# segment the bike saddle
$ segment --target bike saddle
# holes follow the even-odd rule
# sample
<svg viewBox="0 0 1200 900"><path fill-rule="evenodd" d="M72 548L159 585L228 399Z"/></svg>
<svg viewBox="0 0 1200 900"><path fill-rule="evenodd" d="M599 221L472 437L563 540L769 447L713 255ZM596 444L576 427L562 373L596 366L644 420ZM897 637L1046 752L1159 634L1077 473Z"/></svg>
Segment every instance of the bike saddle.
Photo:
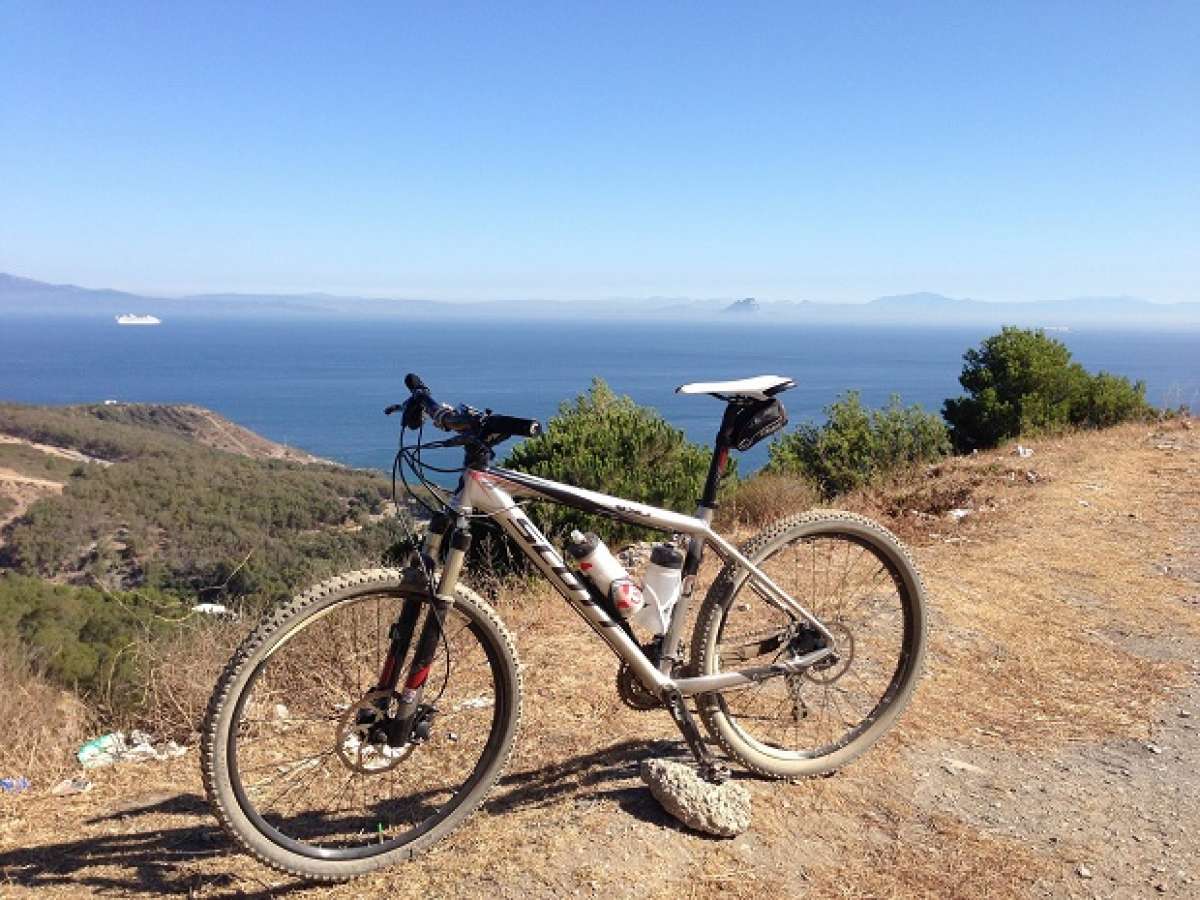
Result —
<svg viewBox="0 0 1200 900"><path fill-rule="evenodd" d="M790 378L774 375L762 375L743 379L719 382L702 382L685 384L676 388L676 394L708 394L727 401L740 402L766 400L795 386L795 382Z"/></svg>

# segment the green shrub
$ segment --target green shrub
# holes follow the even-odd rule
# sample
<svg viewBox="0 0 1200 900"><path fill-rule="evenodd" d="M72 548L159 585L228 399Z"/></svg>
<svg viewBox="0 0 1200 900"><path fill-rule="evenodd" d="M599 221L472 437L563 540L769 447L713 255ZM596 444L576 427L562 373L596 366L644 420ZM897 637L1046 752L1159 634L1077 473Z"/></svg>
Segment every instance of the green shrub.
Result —
<svg viewBox="0 0 1200 900"><path fill-rule="evenodd" d="M104 593L97 590L50 583L39 579L6 573L0 574L0 635L14 636L37 671L59 686L73 689L89 699L110 708L129 706L139 680L135 657L129 650L135 643L145 637L167 633L172 621L186 614L187 604L176 597L155 591Z"/></svg>
<svg viewBox="0 0 1200 900"><path fill-rule="evenodd" d="M1127 378L1100 371L1091 378L1082 415L1078 417L1086 426L1099 428L1108 427L1128 421L1144 418L1153 411L1145 399L1146 388L1144 382L1131 383Z"/></svg>
<svg viewBox="0 0 1200 900"><path fill-rule="evenodd" d="M942 413L949 424L954 445L961 452L996 446L1000 442L1025 434L1057 430L1068 426L1103 427L1148 414L1151 410L1145 399L1145 384L1107 373L1090 376L1080 364L1072 361L1069 349L1060 341L1047 337L1043 331L1006 327L964 354L964 367L959 379L968 396L946 400Z"/></svg>
<svg viewBox="0 0 1200 900"><path fill-rule="evenodd" d="M690 512L702 490L711 454L708 448L689 442L681 431L669 425L655 410L637 405L629 397L617 395L598 377L586 393L562 405L542 435L516 446L503 464L534 475L662 507ZM597 530L613 542L633 540L648 534L646 530L593 517L567 507L545 505L534 515L551 539L561 539L574 528ZM737 479L732 461L725 479L727 486Z"/></svg>
<svg viewBox="0 0 1200 900"><path fill-rule="evenodd" d="M805 423L770 446L768 472L793 474L812 480L827 498L858 488L878 477L903 467L940 458L950 450L946 428L936 415L926 412L918 405L903 407L895 394L884 409L871 410L863 406L858 392L850 391L826 409L827 421L821 426Z"/></svg>

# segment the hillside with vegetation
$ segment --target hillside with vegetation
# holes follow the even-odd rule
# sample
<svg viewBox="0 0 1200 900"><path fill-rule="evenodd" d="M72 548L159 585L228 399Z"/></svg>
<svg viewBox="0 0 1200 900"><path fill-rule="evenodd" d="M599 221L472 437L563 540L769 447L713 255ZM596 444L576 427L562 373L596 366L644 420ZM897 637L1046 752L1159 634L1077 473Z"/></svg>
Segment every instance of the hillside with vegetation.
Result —
<svg viewBox="0 0 1200 900"><path fill-rule="evenodd" d="M302 455L245 431L208 411L192 407L132 405L49 408L0 403L0 493L11 510L0 533L0 634L17 640L46 676L114 709L127 709L131 683L139 676L130 657L120 652L131 640L169 633L166 623L186 620L196 603L219 604L235 610L256 611L285 597L300 585L365 561L379 561L401 532L390 506L390 482L380 475L323 463L301 463Z"/></svg>

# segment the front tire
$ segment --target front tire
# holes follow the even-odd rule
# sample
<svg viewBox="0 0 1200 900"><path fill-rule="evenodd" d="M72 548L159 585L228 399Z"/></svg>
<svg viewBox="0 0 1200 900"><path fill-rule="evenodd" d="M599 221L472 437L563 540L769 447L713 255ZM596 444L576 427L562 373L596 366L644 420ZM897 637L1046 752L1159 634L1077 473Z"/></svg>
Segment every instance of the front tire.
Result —
<svg viewBox="0 0 1200 900"><path fill-rule="evenodd" d="M709 734L732 757L752 771L772 778L798 778L823 774L840 768L864 752L890 729L910 699L923 665L927 629L923 583L906 549L884 527L851 512L821 511L791 516L772 525L743 545L740 552L831 630L838 642L839 660L825 668L814 667L801 674L775 677L751 687L697 698L699 712ZM700 610L694 632L691 657L695 674L706 675L787 659L805 637L792 618L766 602L750 585L747 569L730 562L711 587Z"/></svg>
<svg viewBox="0 0 1200 900"><path fill-rule="evenodd" d="M427 685L426 700L438 708L424 741L401 748L365 745L354 730L359 709L372 716L379 701L372 682L388 644L387 629L407 603L423 604L422 617L428 615L429 594L396 570L379 569L349 573L321 583L268 614L236 652L216 685L203 728L201 755L203 783L218 820L237 843L262 862L289 874L326 882L352 878L413 857L453 831L478 807L508 761L519 719L522 686L512 638L490 606L463 585L458 587Z"/></svg>

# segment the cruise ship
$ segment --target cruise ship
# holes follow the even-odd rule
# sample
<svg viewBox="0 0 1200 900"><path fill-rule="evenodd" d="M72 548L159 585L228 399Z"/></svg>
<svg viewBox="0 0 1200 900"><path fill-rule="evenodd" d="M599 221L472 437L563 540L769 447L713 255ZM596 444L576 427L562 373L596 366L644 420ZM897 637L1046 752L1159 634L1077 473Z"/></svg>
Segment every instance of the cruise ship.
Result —
<svg viewBox="0 0 1200 900"><path fill-rule="evenodd" d="M121 325L156 325L161 324L161 320L155 316L149 315L124 314L116 317L117 323Z"/></svg>

